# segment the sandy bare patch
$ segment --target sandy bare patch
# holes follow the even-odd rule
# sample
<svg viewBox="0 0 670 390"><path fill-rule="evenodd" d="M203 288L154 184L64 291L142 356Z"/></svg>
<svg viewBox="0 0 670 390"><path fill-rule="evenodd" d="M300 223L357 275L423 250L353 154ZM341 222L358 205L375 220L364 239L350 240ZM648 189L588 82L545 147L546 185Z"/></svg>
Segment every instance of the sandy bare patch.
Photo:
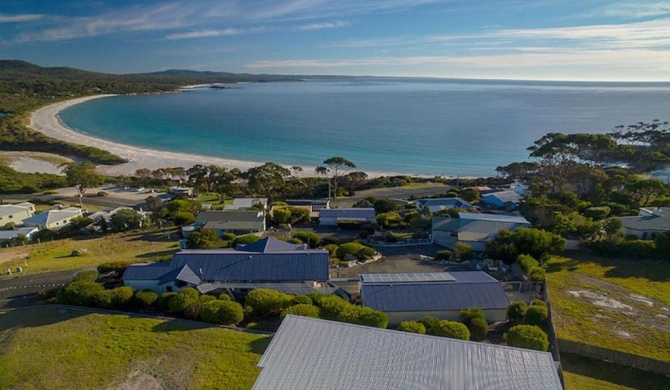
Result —
<svg viewBox="0 0 670 390"><path fill-rule="evenodd" d="M598 293L594 291L586 290L570 290L566 292L574 297L579 298L584 298L590 300L592 304L598 306L610 309L618 310L622 310L633 311L633 309L630 305L624 304L617 300L608 297L604 294Z"/></svg>
<svg viewBox="0 0 670 390"><path fill-rule="evenodd" d="M118 390L161 390L165 389L165 388L158 379L148 374L142 372L137 370L130 373L126 381L116 387L112 387L111 389Z"/></svg>
<svg viewBox="0 0 670 390"><path fill-rule="evenodd" d="M630 298L636 301L642 302L650 307L653 307L654 305L653 301L650 299L641 295L635 294L630 294Z"/></svg>
<svg viewBox="0 0 670 390"><path fill-rule="evenodd" d="M7 165L18 172L31 173L46 173L59 175L63 175L60 165L65 163L72 162L72 159L49 153L20 151L1 151L0 158Z"/></svg>

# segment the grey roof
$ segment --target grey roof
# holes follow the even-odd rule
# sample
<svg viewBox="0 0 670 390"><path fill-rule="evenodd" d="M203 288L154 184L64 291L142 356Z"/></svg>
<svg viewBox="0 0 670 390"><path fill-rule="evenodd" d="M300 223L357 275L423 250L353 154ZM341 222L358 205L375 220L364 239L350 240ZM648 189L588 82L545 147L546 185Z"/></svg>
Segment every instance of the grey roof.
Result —
<svg viewBox="0 0 670 390"><path fill-rule="evenodd" d="M284 320L258 364L263 369L252 390L297 390L318 389L341 390L406 390L411 389L442 390L481 389L514 390L558 390L562 388L551 353L402 332L288 315Z"/></svg>
<svg viewBox="0 0 670 390"><path fill-rule="evenodd" d="M271 237L266 237L250 244L242 245L238 245L234 250L248 252L271 253L291 252L293 251L305 249L304 245L297 245Z"/></svg>
<svg viewBox="0 0 670 390"><path fill-rule="evenodd" d="M429 282L419 281L407 281L367 282L362 279L361 285L362 305L386 312L438 311L459 310L474 307L479 307L485 309L505 309L509 306L510 302L503 288L498 281L484 272L478 271L465 272L438 273ZM445 276L443 280L439 280L440 274L447 274L451 279ZM431 279L427 274L424 278Z"/></svg>
<svg viewBox="0 0 670 390"><path fill-rule="evenodd" d="M483 200L486 202L487 198L495 197L504 203L518 203L524 198L516 192L509 190L501 191L487 194L483 196Z"/></svg>
<svg viewBox="0 0 670 390"><path fill-rule="evenodd" d="M225 209L233 210L242 209L246 209L254 207L255 204L260 204L264 207L267 207L268 198L236 198L231 205L225 206Z"/></svg>
<svg viewBox="0 0 670 390"><path fill-rule="evenodd" d="M242 283L220 282L213 282L211 283L204 283L196 288L203 294L204 294L221 289L236 289L240 288L249 289L270 289L293 295L305 295L315 291L325 294L331 294L337 290L338 288L327 283L323 288L317 288L305 282L268 283Z"/></svg>
<svg viewBox="0 0 670 390"><path fill-rule="evenodd" d="M199 213L196 220L199 222L204 223L204 228L213 229L226 230L259 231L263 230L264 216L262 212L256 211L204 211Z"/></svg>
<svg viewBox="0 0 670 390"><path fill-rule="evenodd" d="M32 233L37 231L37 227L23 227L25 228L20 228L12 230L0 230L0 240L12 239L16 238L20 234L22 234L28 236Z"/></svg>
<svg viewBox="0 0 670 390"><path fill-rule="evenodd" d="M423 282L446 281L455 281L456 279L450 273L444 272L437 272L433 273L393 273L371 274L361 274L359 275L361 283L387 283L391 282L395 283L412 282Z"/></svg>
<svg viewBox="0 0 670 390"><path fill-rule="evenodd" d="M24 223L39 225L43 225L45 226L62 220L76 217L82 215L83 211L81 209L73 207L69 207L61 210L49 210L28 218L24 219L23 222Z"/></svg>
<svg viewBox="0 0 670 390"><path fill-rule="evenodd" d="M198 276L187 264L183 266L175 269L163 275L158 279L160 285L165 284L171 282L175 280L179 280L185 282L195 285L199 285L202 281Z"/></svg>
<svg viewBox="0 0 670 390"><path fill-rule="evenodd" d="M21 204L17 204L15 205L0 205L0 216L9 215L19 212L23 212L30 211L30 208L27 206L22 206Z"/></svg>
<svg viewBox="0 0 670 390"><path fill-rule="evenodd" d="M652 209L646 209L642 208L639 216L620 217L621 220L625 229L644 231L656 231L660 232L670 230L670 209L666 208Z"/></svg>
<svg viewBox="0 0 670 390"><path fill-rule="evenodd" d="M466 220L477 220L505 222L514 223L525 224L530 225L530 222L523 217L522 216L510 215L493 214L473 213L459 212L459 218Z"/></svg>
<svg viewBox="0 0 670 390"><path fill-rule="evenodd" d="M460 198L456 197L454 198L432 198L420 199L416 200L417 207L421 208L426 207L442 207L446 209L453 208L459 208L470 209L474 207L466 201Z"/></svg>
<svg viewBox="0 0 670 390"><path fill-rule="evenodd" d="M374 208L340 208L336 209L323 209L319 210L319 218L335 218L339 219L344 220L374 219L376 215Z"/></svg>
<svg viewBox="0 0 670 390"><path fill-rule="evenodd" d="M331 202L328 200L323 200L301 199L288 199L284 202L291 206L326 206Z"/></svg>
<svg viewBox="0 0 670 390"><path fill-rule="evenodd" d="M155 262L151 263L133 264L127 267L123 275L123 280L158 280L165 274L171 270L168 262Z"/></svg>
<svg viewBox="0 0 670 390"><path fill-rule="evenodd" d="M211 281L219 281L238 282L328 280L329 262L328 252L324 250L307 250L284 253L252 253L240 251L222 250L186 250L176 253L170 263L173 268L187 264L199 275L202 280Z"/></svg>

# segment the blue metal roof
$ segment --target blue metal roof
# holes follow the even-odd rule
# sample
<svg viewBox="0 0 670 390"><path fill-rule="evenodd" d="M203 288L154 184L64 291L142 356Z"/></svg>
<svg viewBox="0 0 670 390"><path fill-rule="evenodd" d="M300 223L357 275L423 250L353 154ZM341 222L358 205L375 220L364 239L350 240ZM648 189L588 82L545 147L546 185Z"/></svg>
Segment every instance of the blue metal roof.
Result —
<svg viewBox="0 0 670 390"><path fill-rule="evenodd" d="M169 262L156 262L155 263L133 264L127 267L123 275L123 280L157 280L171 270Z"/></svg>
<svg viewBox="0 0 670 390"><path fill-rule="evenodd" d="M285 253L251 253L238 251L200 250L186 250L175 254L171 262L171 267L179 267L187 264L202 280L213 281L293 281L316 280L328 280L329 260L328 252L324 250L308 250Z"/></svg>
<svg viewBox="0 0 670 390"><path fill-rule="evenodd" d="M258 364L262 370L252 390L286 390L309 389L348 390L405 390L410 389L443 390L482 389L513 390L562 390L556 366L550 353L397 331L288 315L284 320Z"/></svg>
<svg viewBox="0 0 670 390"><path fill-rule="evenodd" d="M458 310L474 307L479 307L485 309L503 309L508 307L510 302L504 290L498 281L482 271L473 271L471 272L457 272L449 273L454 279L423 281L412 281L407 279L366 282L363 275L361 285L362 305L386 312L431 311Z"/></svg>
<svg viewBox="0 0 670 390"><path fill-rule="evenodd" d="M319 217L322 218L355 219L374 219L376 215L374 208L341 208L339 209L323 209L319 210Z"/></svg>
<svg viewBox="0 0 670 390"><path fill-rule="evenodd" d="M304 246L302 245L298 245L283 241L277 239L272 237L267 237L252 243L244 245L239 245L234 249L237 251L251 252L270 253L290 252L298 250Z"/></svg>

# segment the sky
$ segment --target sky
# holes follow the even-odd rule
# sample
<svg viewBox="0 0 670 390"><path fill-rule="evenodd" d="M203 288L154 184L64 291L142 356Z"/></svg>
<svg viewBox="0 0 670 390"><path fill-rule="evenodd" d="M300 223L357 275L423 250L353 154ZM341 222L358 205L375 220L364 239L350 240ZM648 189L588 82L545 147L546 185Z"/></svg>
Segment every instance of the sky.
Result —
<svg viewBox="0 0 670 390"><path fill-rule="evenodd" d="M18 59L44 66L66 66L111 73L132 73L179 69L280 74L405 76L420 77L614 81L670 81L670 0L381 0L200 0L184 1L84 0L0 0L0 59Z"/></svg>

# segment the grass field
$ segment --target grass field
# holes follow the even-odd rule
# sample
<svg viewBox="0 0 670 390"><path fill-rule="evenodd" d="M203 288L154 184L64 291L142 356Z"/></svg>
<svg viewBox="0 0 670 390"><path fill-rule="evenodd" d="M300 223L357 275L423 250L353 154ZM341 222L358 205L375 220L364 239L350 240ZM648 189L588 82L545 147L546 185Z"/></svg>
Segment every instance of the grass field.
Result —
<svg viewBox="0 0 670 390"><path fill-rule="evenodd" d="M670 263L604 259L593 257L580 256L571 258L557 257L548 262L547 279L552 303L554 324L559 338L578 341L670 362L670 319Z"/></svg>
<svg viewBox="0 0 670 390"><path fill-rule="evenodd" d="M269 337L244 333L177 320L168 322L154 319L134 318L124 315L94 314L51 306L41 308L0 312L0 389L94 389L98 388L151 389L163 388L176 389L197 389L214 388L235 390L251 388L259 372L255 366L269 341Z"/></svg>
<svg viewBox="0 0 670 390"><path fill-rule="evenodd" d="M92 267L109 262L125 262L129 263L138 262L154 261L170 257L178 248L177 238L173 233L171 237L166 236L166 231L159 231L155 230L150 232L141 231L106 235L102 237L90 237L86 236L31 245L23 247L4 248L0 249L0 263L3 268L14 268L21 265L25 273L36 273L71 270L87 267ZM79 257L70 256L74 249L88 249L87 255Z"/></svg>
<svg viewBox="0 0 670 390"><path fill-rule="evenodd" d="M624 367L610 363L569 354L562 354L561 359L564 375L566 390L613 390L636 389L644 390L651 389L659 390L670 389L670 378L662 375L652 374L634 368Z"/></svg>

